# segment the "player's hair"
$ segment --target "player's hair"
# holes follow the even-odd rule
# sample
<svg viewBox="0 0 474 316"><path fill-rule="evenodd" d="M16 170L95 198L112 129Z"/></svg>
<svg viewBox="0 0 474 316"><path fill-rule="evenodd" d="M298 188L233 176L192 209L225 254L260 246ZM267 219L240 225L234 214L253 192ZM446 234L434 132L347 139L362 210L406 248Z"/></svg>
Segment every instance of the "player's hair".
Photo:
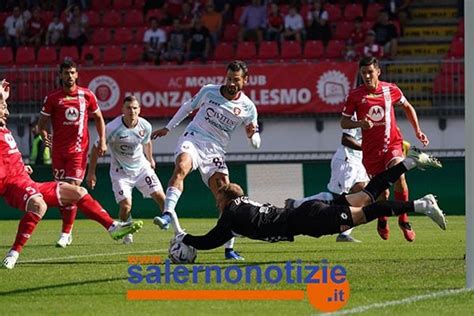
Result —
<svg viewBox="0 0 474 316"><path fill-rule="evenodd" d="M227 69L228 70L230 70L234 72L238 72L239 70L243 70L242 71L244 78L248 76L248 68L245 62L240 60L235 60L228 64Z"/></svg>
<svg viewBox="0 0 474 316"><path fill-rule="evenodd" d="M73 60L69 59L65 59L60 65L59 67L59 71L61 74L63 70L68 69L74 68L77 69L77 65Z"/></svg>
<svg viewBox="0 0 474 316"><path fill-rule="evenodd" d="M243 190L238 184L234 183L230 183L222 186L218 189L218 194L222 194L226 201L227 200L231 200L240 197L244 195L244 191Z"/></svg>
<svg viewBox="0 0 474 316"><path fill-rule="evenodd" d="M137 97L133 95L128 95L130 96L126 96L124 99L123 103L125 104L127 102L132 102L136 101L140 106L140 103Z"/></svg>
<svg viewBox="0 0 474 316"><path fill-rule="evenodd" d="M368 56L370 57L363 57L359 62L359 69L366 66L374 65L374 67L379 68L380 68L378 59L372 56Z"/></svg>

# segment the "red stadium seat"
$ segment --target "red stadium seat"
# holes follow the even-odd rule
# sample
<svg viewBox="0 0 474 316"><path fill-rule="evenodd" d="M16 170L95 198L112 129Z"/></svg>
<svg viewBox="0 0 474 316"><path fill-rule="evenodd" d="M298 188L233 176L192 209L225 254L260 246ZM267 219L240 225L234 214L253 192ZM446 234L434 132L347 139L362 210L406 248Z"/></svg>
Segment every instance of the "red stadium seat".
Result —
<svg viewBox="0 0 474 316"><path fill-rule="evenodd" d="M31 65L35 63L36 58L35 53L35 49L32 47L20 47L17 49L15 63L18 65Z"/></svg>
<svg viewBox="0 0 474 316"><path fill-rule="evenodd" d="M3 65L8 65L13 64L13 56L12 49L9 47L0 47L0 64Z"/></svg>
<svg viewBox="0 0 474 316"><path fill-rule="evenodd" d="M4 24L7 17L11 15L11 12L0 12L0 25L3 30L3 28Z"/></svg>
<svg viewBox="0 0 474 316"><path fill-rule="evenodd" d="M244 6L237 6L236 8L235 6L233 17L234 23L235 23L239 24L240 18L243 13L243 12L245 8Z"/></svg>
<svg viewBox="0 0 474 316"><path fill-rule="evenodd" d="M457 34L455 35L459 36L464 37L464 31L465 27L464 18L460 19L460 20L458 24L458 27Z"/></svg>
<svg viewBox="0 0 474 316"><path fill-rule="evenodd" d="M56 64L57 62L57 53L56 48L47 46L43 47L41 47L38 52L37 61L38 65L49 65Z"/></svg>
<svg viewBox="0 0 474 316"><path fill-rule="evenodd" d="M113 9L118 10L125 10L130 9L133 5L133 0L113 0Z"/></svg>
<svg viewBox="0 0 474 316"><path fill-rule="evenodd" d="M133 42L134 40L134 36L132 32L129 28L123 27L124 28L119 28L115 30L113 43L117 45L129 44Z"/></svg>
<svg viewBox="0 0 474 316"><path fill-rule="evenodd" d="M271 59L275 59L279 57L278 45L276 41L265 41L260 43L258 58L264 60Z"/></svg>
<svg viewBox="0 0 474 316"><path fill-rule="evenodd" d="M87 11L86 14L88 18L88 22L90 26L94 28L100 26L101 26L100 14L96 11Z"/></svg>
<svg viewBox="0 0 474 316"><path fill-rule="evenodd" d="M218 43L214 51L214 58L215 60L224 61L230 61L233 59L234 55L234 49L232 44L231 43L221 42L222 43Z"/></svg>
<svg viewBox="0 0 474 316"><path fill-rule="evenodd" d="M342 16L340 7L338 5L330 4L326 4L324 7L324 8L328 13L328 18L329 22L335 22L341 20L341 18Z"/></svg>
<svg viewBox="0 0 474 316"><path fill-rule="evenodd" d="M295 59L302 58L302 54L301 43L297 41L283 41L281 44L281 58L284 59Z"/></svg>
<svg viewBox="0 0 474 316"><path fill-rule="evenodd" d="M433 80L433 93L446 94L464 94L465 90L465 79L464 75L457 76L455 75L448 75L440 74Z"/></svg>
<svg viewBox="0 0 474 316"><path fill-rule="evenodd" d="M283 16L287 15L289 11L289 7L291 7L287 4L280 4L278 7L280 12ZM305 17L302 18L305 19Z"/></svg>
<svg viewBox="0 0 474 316"><path fill-rule="evenodd" d="M236 58L244 60L252 59L256 59L257 57L256 47L254 42L241 42L237 44L236 54Z"/></svg>
<svg viewBox="0 0 474 316"><path fill-rule="evenodd" d="M80 58L77 47L75 46L65 46L60 49L59 58L59 62L61 62L65 60L66 59L70 59L76 62L77 62L81 59Z"/></svg>
<svg viewBox="0 0 474 316"><path fill-rule="evenodd" d="M335 23L335 31L333 34L332 38L335 39L340 40L344 40L348 39L351 35L351 34L355 27L354 22L350 21L341 21L337 23Z"/></svg>
<svg viewBox="0 0 474 316"><path fill-rule="evenodd" d="M82 52L82 57L81 59L83 63L86 59L86 57L89 53L90 54L92 55L94 64L100 63L101 59L101 54L100 49L98 46L90 45L88 46L84 46Z"/></svg>
<svg viewBox="0 0 474 316"><path fill-rule="evenodd" d="M227 24L225 27L223 36L222 40L225 42L233 42L237 41L239 32L240 32L240 26L237 24Z"/></svg>
<svg viewBox="0 0 474 316"><path fill-rule="evenodd" d="M323 57L324 53L324 47L321 41L320 41L311 40L306 42L304 47L303 54L304 58L311 59L318 59Z"/></svg>
<svg viewBox="0 0 474 316"><path fill-rule="evenodd" d="M451 75L464 74L465 69L464 68L464 63L459 61L459 59L455 57L449 57L444 59L441 68L441 73L447 75Z"/></svg>
<svg viewBox="0 0 474 316"><path fill-rule="evenodd" d="M19 82L17 83L16 92L16 97L14 100L25 102L35 101L35 86L31 83L23 82Z"/></svg>
<svg viewBox="0 0 474 316"><path fill-rule="evenodd" d="M141 9L143 8L146 2L146 0L134 0L134 7Z"/></svg>
<svg viewBox="0 0 474 316"><path fill-rule="evenodd" d="M119 63L123 61L123 52L121 47L119 46L106 46L104 49L103 56L103 60L102 58L103 63L107 64L112 63Z"/></svg>
<svg viewBox="0 0 474 316"><path fill-rule="evenodd" d="M122 17L121 13L115 10L111 10L105 12L102 18L102 26L107 27L117 27L122 25Z"/></svg>
<svg viewBox="0 0 474 316"><path fill-rule="evenodd" d="M126 27L136 27L143 26L145 23L143 17L143 13L139 10L130 10L125 13L123 26Z"/></svg>
<svg viewBox="0 0 474 316"><path fill-rule="evenodd" d="M137 63L143 60L143 46L141 45L128 45L126 49L124 57L124 62L129 63Z"/></svg>
<svg viewBox="0 0 474 316"><path fill-rule="evenodd" d="M156 17L160 22L166 15L166 13L161 9L151 9L153 10L149 10L146 15L146 21L144 22L148 22L151 17Z"/></svg>
<svg viewBox="0 0 474 316"><path fill-rule="evenodd" d="M361 4L355 3L351 3L353 4L348 4L345 6L344 13L344 20L347 21L351 21L355 20L356 17L361 16L362 18L363 14L363 9Z"/></svg>
<svg viewBox="0 0 474 316"><path fill-rule="evenodd" d="M367 31L372 29L372 28L374 24L374 22L372 21L363 21L362 24L362 28Z"/></svg>
<svg viewBox="0 0 474 316"><path fill-rule="evenodd" d="M375 21L377 18L380 11L381 10L383 9L383 5L382 5L378 3L370 3L367 8L366 14L365 17L366 20Z"/></svg>
<svg viewBox="0 0 474 316"><path fill-rule="evenodd" d="M90 39L89 43L93 45L102 45L109 44L111 40L111 30L107 28L100 28L94 30Z"/></svg>
<svg viewBox="0 0 474 316"><path fill-rule="evenodd" d="M42 11L41 13L41 17L42 17L45 23L46 27L48 27L50 22L52 22L53 18L53 17L55 13L54 11ZM3 21L2 24L0 25L3 25Z"/></svg>
<svg viewBox="0 0 474 316"><path fill-rule="evenodd" d="M111 0L91 0L91 9L94 10L106 10L110 9L111 5Z"/></svg>
<svg viewBox="0 0 474 316"><path fill-rule="evenodd" d="M325 56L328 58L342 58L345 46L344 42L343 41L335 40L330 40L326 48L326 52Z"/></svg>
<svg viewBox="0 0 474 316"><path fill-rule="evenodd" d="M140 27L142 28L137 28L134 35L134 43L140 44L143 43L144 35L144 34L148 28L149 27Z"/></svg>
<svg viewBox="0 0 474 316"><path fill-rule="evenodd" d="M459 58L464 57L464 38L462 37L456 37L452 40L451 45L448 54L449 57L457 57Z"/></svg>

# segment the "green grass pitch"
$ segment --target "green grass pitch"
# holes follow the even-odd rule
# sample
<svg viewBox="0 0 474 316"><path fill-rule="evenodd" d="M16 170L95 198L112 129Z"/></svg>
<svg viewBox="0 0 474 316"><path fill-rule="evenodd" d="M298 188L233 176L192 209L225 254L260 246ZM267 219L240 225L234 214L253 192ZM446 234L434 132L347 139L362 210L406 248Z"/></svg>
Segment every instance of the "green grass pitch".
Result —
<svg viewBox="0 0 474 316"><path fill-rule="evenodd" d="M56 220L45 220L39 224L33 236L25 248L15 270L0 270L0 315L181 315L314 315L319 313L306 300L300 301L126 301L127 289L304 289L305 285L297 284L208 284L130 284L127 280L127 255L158 255L165 259L171 232L160 231L152 224L150 219L146 219L144 228L136 234L134 245L123 245L119 242L114 242L98 224L91 221L83 220L76 221L73 244L65 249L54 248L54 244L59 234L60 222ZM284 242L273 244L245 239L237 239L235 247L247 260L237 264L283 265L289 260L294 261L300 258L304 264L317 264L322 259L328 259L330 263L343 265L347 269L351 290L351 298L342 311L369 306L364 315L468 315L474 313L474 292L464 292L442 297L435 297L387 306L387 302L395 302L445 290L465 287L465 224L463 216L448 216L448 231L442 231L426 217L418 216L411 219L417 234L416 242L409 243L404 240L394 218L390 220L391 236L388 241L381 240L376 232L374 223L356 228L353 235L364 242L358 244L336 243L334 235L317 239L299 236L294 243ZM2 257L12 243L18 226L18 221L0 221L0 253ZM198 264L217 264L223 267L236 263L223 260L223 248L210 251L198 251ZM215 224L215 219L182 219L182 226L192 233L204 233Z"/></svg>

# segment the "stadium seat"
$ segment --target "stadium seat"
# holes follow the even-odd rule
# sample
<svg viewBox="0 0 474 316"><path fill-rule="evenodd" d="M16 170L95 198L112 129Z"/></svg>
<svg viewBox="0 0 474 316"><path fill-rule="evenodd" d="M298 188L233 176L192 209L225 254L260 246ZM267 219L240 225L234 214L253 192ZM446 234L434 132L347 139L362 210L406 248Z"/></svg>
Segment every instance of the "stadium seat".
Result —
<svg viewBox="0 0 474 316"><path fill-rule="evenodd" d="M107 27L117 27L122 25L122 17L121 13L115 10L110 10L105 12L102 18L102 26Z"/></svg>
<svg viewBox="0 0 474 316"><path fill-rule="evenodd" d="M111 0L91 0L91 9L97 11L106 10L110 9L111 5Z"/></svg>
<svg viewBox="0 0 474 316"><path fill-rule="evenodd" d="M341 20L342 14L341 15L341 10L339 6L334 4L326 4L324 8L328 13L328 18L329 22L335 22Z"/></svg>
<svg viewBox="0 0 474 316"><path fill-rule="evenodd" d="M111 40L111 30L108 28L99 28L94 30L90 39L89 43L93 45L102 45L109 44Z"/></svg>
<svg viewBox="0 0 474 316"><path fill-rule="evenodd" d="M345 46L344 42L339 40L330 40L326 48L326 52L325 54L326 58L342 58Z"/></svg>
<svg viewBox="0 0 474 316"><path fill-rule="evenodd" d="M61 47L59 54L59 62L61 62L65 60L66 59L72 59L72 60L77 62L80 58L77 47L75 46L63 46L65 47Z"/></svg>
<svg viewBox="0 0 474 316"><path fill-rule="evenodd" d="M118 10L126 10L132 8L133 4L133 0L113 0L113 9Z"/></svg>
<svg viewBox="0 0 474 316"><path fill-rule="evenodd" d="M245 8L244 6L236 6L234 10L233 19L234 23L235 23L239 24L240 18L243 13L243 12Z"/></svg>
<svg viewBox="0 0 474 316"><path fill-rule="evenodd" d="M152 9L147 12L145 22L149 22L147 21L152 17L156 17L160 22L166 15L166 13L161 9Z"/></svg>
<svg viewBox="0 0 474 316"><path fill-rule="evenodd" d="M129 63L137 63L143 60L143 46L141 45L127 45L124 57L124 62Z"/></svg>
<svg viewBox="0 0 474 316"><path fill-rule="evenodd" d="M281 14L284 16L288 14L289 10L289 6L290 7L288 4L282 4L278 5L280 13ZM304 21L305 17L302 16Z"/></svg>
<svg viewBox="0 0 474 316"><path fill-rule="evenodd" d="M283 41L281 44L281 58L285 60L290 59L295 59L302 58L302 54L301 43L297 41Z"/></svg>
<svg viewBox="0 0 474 316"><path fill-rule="evenodd" d="M134 40L134 36L132 32L129 28L123 27L115 29L113 43L116 45L131 44Z"/></svg>
<svg viewBox="0 0 474 316"><path fill-rule="evenodd" d="M125 13L123 26L126 27L135 27L144 26L145 22L144 24L143 14L141 11L137 10L130 10Z"/></svg>
<svg viewBox="0 0 474 316"><path fill-rule="evenodd" d="M373 25L374 25L374 21L363 21L362 24L362 28L367 31L371 29L372 29Z"/></svg>
<svg viewBox="0 0 474 316"><path fill-rule="evenodd" d="M18 101L25 102L35 101L34 90L35 92L35 85L29 82L28 82L20 81L22 82L17 82L17 84L16 91L11 94L15 95L17 96L13 99Z"/></svg>
<svg viewBox="0 0 474 316"><path fill-rule="evenodd" d="M135 8L137 8L142 9L144 6L146 2L146 0L134 0L134 2L133 3Z"/></svg>
<svg viewBox="0 0 474 316"><path fill-rule="evenodd" d="M449 75L439 74L433 81L433 93L438 94L464 94L465 90L465 79L464 75Z"/></svg>
<svg viewBox="0 0 474 316"><path fill-rule="evenodd" d="M49 65L56 64L57 62L57 52L56 48L47 46L43 47L41 47L38 52L37 61L38 65Z"/></svg>
<svg viewBox="0 0 474 316"><path fill-rule="evenodd" d="M459 19L461 20L459 21L456 35L459 36L464 37L464 33L465 25L464 18L461 18L463 19Z"/></svg>
<svg viewBox="0 0 474 316"><path fill-rule="evenodd" d="M41 17L43 18L46 27L48 26L51 21L52 23L53 17L55 13L54 11L42 11L41 13ZM2 24L0 25L3 25L3 21Z"/></svg>
<svg viewBox="0 0 474 316"><path fill-rule="evenodd" d="M448 57L443 60L441 68L441 73L447 75L453 75L464 74L465 69L464 68L464 62L460 61L458 58L454 57Z"/></svg>
<svg viewBox="0 0 474 316"><path fill-rule="evenodd" d="M0 47L0 64L3 65L8 65L13 64L13 56L12 49L9 47Z"/></svg>
<svg viewBox="0 0 474 316"><path fill-rule="evenodd" d="M90 45L88 46L84 46L82 52L82 59L81 57L82 62L84 62L87 54L91 54L93 56L93 60L94 64L100 63L101 61L101 54L99 46Z"/></svg>
<svg viewBox="0 0 474 316"><path fill-rule="evenodd" d="M3 29L6 18L11 15L11 12L0 12L0 25L2 29Z"/></svg>
<svg viewBox="0 0 474 316"><path fill-rule="evenodd" d="M101 26L101 22L100 15L98 11L89 11L85 13L88 18L89 27L90 26L94 28L100 26Z"/></svg>
<svg viewBox="0 0 474 316"><path fill-rule="evenodd" d="M355 27L353 21L341 21L337 23L333 23L335 24L335 28L333 34L332 39L341 40L345 40L349 38Z"/></svg>
<svg viewBox="0 0 474 316"><path fill-rule="evenodd" d="M260 43L258 54L259 59L264 60L273 59L277 59L279 55L278 45L276 41L265 41Z"/></svg>
<svg viewBox="0 0 474 316"><path fill-rule="evenodd" d="M324 47L321 41L309 40L310 41L306 41L303 52L303 57L309 59L318 59L323 57L324 53Z"/></svg>
<svg viewBox="0 0 474 316"><path fill-rule="evenodd" d="M377 18L380 11L381 10L383 9L383 5L382 5L378 3L370 3L367 8L365 18L366 20L375 21Z"/></svg>
<svg viewBox="0 0 474 316"><path fill-rule="evenodd" d="M114 46L107 46L104 48L102 60L104 64L116 63L120 63L123 62L123 52L121 47L113 45Z"/></svg>
<svg viewBox="0 0 474 316"><path fill-rule="evenodd" d="M356 17L361 16L362 18L363 14L363 9L361 4L357 3L354 3L350 4L346 4L344 11L344 20L347 21L351 21L355 20Z"/></svg>
<svg viewBox="0 0 474 316"><path fill-rule="evenodd" d="M256 46L254 42L241 42L237 44L236 53L236 58L244 60L255 59L257 58Z"/></svg>
<svg viewBox="0 0 474 316"><path fill-rule="evenodd" d="M448 54L449 57L457 57L459 58L464 57L464 38L462 37L454 37L451 43L451 45Z"/></svg>
<svg viewBox="0 0 474 316"><path fill-rule="evenodd" d="M222 40L225 42L233 42L237 41L239 32L240 30L240 26L237 24L226 24L225 27L223 36Z"/></svg>
<svg viewBox="0 0 474 316"><path fill-rule="evenodd" d="M35 54L35 50L33 47L23 46L25 47L20 47L17 49L15 63L18 65L30 65L35 64L36 57Z"/></svg>
<svg viewBox="0 0 474 316"><path fill-rule="evenodd" d="M137 28L134 35L134 43L140 44L143 43L144 35L144 34L148 28L146 27L139 27L141 28Z"/></svg>
<svg viewBox="0 0 474 316"><path fill-rule="evenodd" d="M233 59L234 55L234 51L233 44L224 42L220 42L222 43L218 43L214 51L214 60L225 61L230 61Z"/></svg>

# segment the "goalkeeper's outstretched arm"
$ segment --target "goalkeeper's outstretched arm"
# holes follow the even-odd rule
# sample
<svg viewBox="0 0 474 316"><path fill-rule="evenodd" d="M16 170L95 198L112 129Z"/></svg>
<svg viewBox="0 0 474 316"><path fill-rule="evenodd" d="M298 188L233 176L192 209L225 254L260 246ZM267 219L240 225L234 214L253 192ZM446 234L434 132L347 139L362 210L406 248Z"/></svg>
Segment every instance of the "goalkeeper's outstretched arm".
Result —
<svg viewBox="0 0 474 316"><path fill-rule="evenodd" d="M211 230L207 234L199 236L194 236L187 233L183 238L183 243L189 246L191 246L199 250L207 250L216 248L222 245L228 241L233 237L234 237L230 229L224 227L218 224Z"/></svg>

